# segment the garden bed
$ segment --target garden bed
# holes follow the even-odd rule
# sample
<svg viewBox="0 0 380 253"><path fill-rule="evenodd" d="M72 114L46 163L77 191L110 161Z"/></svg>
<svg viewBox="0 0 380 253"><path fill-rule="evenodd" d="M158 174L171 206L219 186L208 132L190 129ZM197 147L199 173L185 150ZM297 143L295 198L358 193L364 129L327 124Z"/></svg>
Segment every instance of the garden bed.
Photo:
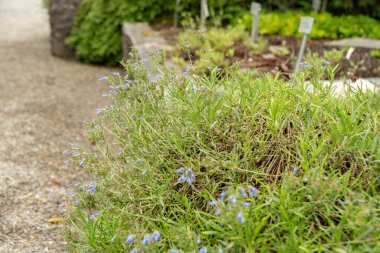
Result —
<svg viewBox="0 0 380 253"><path fill-rule="evenodd" d="M293 37L276 35L261 36L262 42L266 44L261 46L257 53L251 53L251 49L247 46L243 39L236 40L231 48L226 48L225 54L225 62L218 66L218 63L213 64L218 67L226 67L226 62L228 66L238 63L243 68L254 68L260 72L269 72L280 71L284 76L288 76L293 72L294 64L298 51L301 39ZM304 62L316 57L332 63L334 65L340 64L335 77L353 79L380 76L380 57L375 57L375 50L364 48L356 48L349 60L345 58L348 48L344 48L329 46L325 44L328 40L313 40L309 39L307 45L307 51L304 58ZM179 44L178 36L185 31L179 28L156 25L153 27L162 34L170 44L175 45ZM184 68L184 62L189 62L189 54L175 50L168 53L171 57L175 56L183 59L182 65ZM196 49L192 48L191 53L192 63L196 62L200 57L196 54ZM233 56L226 54L226 52L230 49L234 51Z"/></svg>

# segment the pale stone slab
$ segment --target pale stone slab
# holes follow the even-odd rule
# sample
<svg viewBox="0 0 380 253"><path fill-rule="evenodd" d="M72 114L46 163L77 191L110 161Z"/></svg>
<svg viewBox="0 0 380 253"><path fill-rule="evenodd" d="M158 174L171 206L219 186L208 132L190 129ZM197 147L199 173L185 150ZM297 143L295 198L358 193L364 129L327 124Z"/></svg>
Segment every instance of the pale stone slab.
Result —
<svg viewBox="0 0 380 253"><path fill-rule="evenodd" d="M152 54L156 53L161 49L165 50L171 48L171 47L163 37L158 32L153 30L147 23L123 23L123 27L122 30L123 34L122 38L123 46L123 54L125 59L128 59L130 53L132 48L136 50L139 56L148 72L148 76L151 81L155 81L160 77L160 73L158 72L149 56ZM174 69L180 69L177 65L170 61L167 62L167 67Z"/></svg>
<svg viewBox="0 0 380 253"><path fill-rule="evenodd" d="M337 95L342 95L346 92L349 91L356 92L360 91L365 92L367 91L380 92L380 83L375 83L376 78L372 79L358 79L354 81L352 80L336 80L331 84L331 82L327 80L322 81L322 85L325 86L329 86L331 85L333 94L339 96ZM314 91L314 87L308 82L306 83L310 85L310 91L312 92Z"/></svg>
<svg viewBox="0 0 380 253"><path fill-rule="evenodd" d="M337 46L342 47L346 46L363 48L376 49L380 49L380 40L376 39L360 38L349 38L351 39L347 39L337 40L324 43L329 46Z"/></svg>

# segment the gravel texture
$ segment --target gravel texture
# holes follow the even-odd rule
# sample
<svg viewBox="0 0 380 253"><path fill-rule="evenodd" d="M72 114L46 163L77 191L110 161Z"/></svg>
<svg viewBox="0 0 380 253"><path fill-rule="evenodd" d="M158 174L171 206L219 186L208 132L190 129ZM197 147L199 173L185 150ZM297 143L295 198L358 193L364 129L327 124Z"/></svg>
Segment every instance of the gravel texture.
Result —
<svg viewBox="0 0 380 253"><path fill-rule="evenodd" d="M72 61L61 60L50 55L49 38L49 28L47 10L43 8L41 0L0 0L0 151L0 252L65 252L64 224L48 224L48 219L63 216L61 206L68 198L68 190L78 180L83 177L83 172L63 163L66 158L61 152L68 148L68 143L85 143L83 132L83 122L95 115L95 109L107 103L101 95L105 88L96 80L114 70L101 67L85 65Z"/></svg>

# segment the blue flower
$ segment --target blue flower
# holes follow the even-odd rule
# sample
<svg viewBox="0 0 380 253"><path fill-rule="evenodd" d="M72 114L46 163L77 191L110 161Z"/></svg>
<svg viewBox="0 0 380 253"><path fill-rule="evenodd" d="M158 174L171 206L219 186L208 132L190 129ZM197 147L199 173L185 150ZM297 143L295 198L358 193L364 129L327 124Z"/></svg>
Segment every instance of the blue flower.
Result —
<svg viewBox="0 0 380 253"><path fill-rule="evenodd" d="M232 204L236 204L237 201L235 196L234 195L230 195L228 198L228 202L229 200Z"/></svg>
<svg viewBox="0 0 380 253"><path fill-rule="evenodd" d="M177 174L181 174L181 175L178 180L178 183L186 182L191 185L195 180L195 176L193 170L190 168L186 168L184 172L182 167L176 171Z"/></svg>
<svg viewBox="0 0 380 253"><path fill-rule="evenodd" d="M225 200L226 193L224 192L222 192L220 196L220 200L223 201Z"/></svg>
<svg viewBox="0 0 380 253"><path fill-rule="evenodd" d="M217 205L218 202L216 201L212 201L208 203L208 205L213 206Z"/></svg>
<svg viewBox="0 0 380 253"><path fill-rule="evenodd" d="M75 205L79 205L80 204L80 200L78 198L75 202Z"/></svg>
<svg viewBox="0 0 380 253"><path fill-rule="evenodd" d="M71 188L68 193L70 197L75 197L76 195L76 194Z"/></svg>
<svg viewBox="0 0 380 253"><path fill-rule="evenodd" d="M204 247L200 249L199 252L200 253L207 253L208 251L206 247Z"/></svg>
<svg viewBox="0 0 380 253"><path fill-rule="evenodd" d="M154 241L158 242L161 236L161 234L157 231L156 231L152 233L152 236L151 236Z"/></svg>
<svg viewBox="0 0 380 253"><path fill-rule="evenodd" d="M185 173L187 175L189 175L193 174L193 170L190 168L186 168Z"/></svg>
<svg viewBox="0 0 380 253"><path fill-rule="evenodd" d="M130 253L138 253L139 252L138 249L135 248L131 250Z"/></svg>
<svg viewBox="0 0 380 253"><path fill-rule="evenodd" d="M223 253L223 249L221 248L219 248L218 251L218 253Z"/></svg>
<svg viewBox="0 0 380 253"><path fill-rule="evenodd" d="M323 62L324 65L331 65L331 62L326 60L326 61Z"/></svg>
<svg viewBox="0 0 380 253"><path fill-rule="evenodd" d="M96 218L100 215L100 212L96 212L96 213L90 215L90 220L94 220Z"/></svg>
<svg viewBox="0 0 380 253"><path fill-rule="evenodd" d="M136 237L134 236L136 235L129 235L126 240L126 244L132 244L134 241Z"/></svg>
<svg viewBox="0 0 380 253"><path fill-rule="evenodd" d="M245 221L244 217L242 213L239 213L237 216L237 220L241 222L241 223L245 223Z"/></svg>
<svg viewBox="0 0 380 253"><path fill-rule="evenodd" d="M171 253L179 253L179 251L174 249L172 249L168 252Z"/></svg>
<svg viewBox="0 0 380 253"><path fill-rule="evenodd" d="M302 68L308 68L308 67L307 63L303 62L301 62L299 66Z"/></svg>
<svg viewBox="0 0 380 253"><path fill-rule="evenodd" d="M104 109L97 108L96 110L96 114L99 115L103 112Z"/></svg>
<svg viewBox="0 0 380 253"><path fill-rule="evenodd" d="M73 185L79 190L81 191L85 189L85 186L77 184Z"/></svg>
<svg viewBox="0 0 380 253"><path fill-rule="evenodd" d="M86 190L88 191L86 192L91 193L95 193L96 191L96 187L92 187Z"/></svg>
<svg viewBox="0 0 380 253"><path fill-rule="evenodd" d="M97 80L102 81L108 80L108 77L104 76L105 77L102 77Z"/></svg>
<svg viewBox="0 0 380 253"><path fill-rule="evenodd" d="M191 185L195 180L195 176L194 175L190 175L192 176L188 177L186 181L189 182L187 183Z"/></svg>
<svg viewBox="0 0 380 253"><path fill-rule="evenodd" d="M96 182L98 181L94 180L88 184L87 188L87 192L90 193L95 193L96 191Z"/></svg>
<svg viewBox="0 0 380 253"><path fill-rule="evenodd" d="M151 241L151 237L148 233L148 235L145 235L141 243L144 245L149 244Z"/></svg>
<svg viewBox="0 0 380 253"><path fill-rule="evenodd" d="M199 237L197 240L197 244L200 245L201 243L201 239Z"/></svg>
<svg viewBox="0 0 380 253"><path fill-rule="evenodd" d="M250 206L250 203L246 202L243 202L243 206L248 207Z"/></svg>
<svg viewBox="0 0 380 253"><path fill-rule="evenodd" d="M248 196L244 188L243 187L240 191L243 198L247 198Z"/></svg>
<svg viewBox="0 0 380 253"><path fill-rule="evenodd" d="M178 183L185 182L186 181L186 177L183 175L182 174L178 180Z"/></svg>
<svg viewBox="0 0 380 253"><path fill-rule="evenodd" d="M292 172L294 173L292 174L297 174L299 170L297 169L299 168L293 168Z"/></svg>
<svg viewBox="0 0 380 253"><path fill-rule="evenodd" d="M257 193L257 189L255 187L251 186L249 188L249 192L252 197L256 195Z"/></svg>

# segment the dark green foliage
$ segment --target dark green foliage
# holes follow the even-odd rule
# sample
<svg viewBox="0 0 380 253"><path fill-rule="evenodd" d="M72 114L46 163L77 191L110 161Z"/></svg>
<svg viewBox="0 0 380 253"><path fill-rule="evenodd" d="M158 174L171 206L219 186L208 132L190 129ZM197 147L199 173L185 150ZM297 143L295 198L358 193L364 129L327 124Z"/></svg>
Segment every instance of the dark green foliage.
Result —
<svg viewBox="0 0 380 253"><path fill-rule="evenodd" d="M77 14L72 34L67 40L68 45L75 49L77 57L85 62L98 63L106 63L110 65L116 65L118 61L122 59L121 34L121 25L123 21L144 21L148 22L159 19L163 22L173 23L175 0L151 0L147 1L135 0L84 0ZM312 36L316 38L329 38L355 36L363 36L378 37L379 30L376 22L365 17L343 17L339 19L333 18L327 14L322 14L317 21L317 26ZM245 0L209 0L210 16L209 21L211 25L223 25L242 18L246 24L250 25L250 15L244 15L249 9L251 1ZM279 29L278 34L294 35L298 24L298 19L295 13L279 15L270 13L264 21L265 29ZM286 11L290 8L311 11L311 0L303 1L262 1L264 10L277 10ZM183 24L196 23L198 19L200 4L200 0L183 0L180 12ZM375 10L380 8L370 0L366 0L366 9ZM329 1L328 7L343 8L348 11L352 9L340 5L334 1ZM280 17L286 19L280 21ZM359 6L364 6L362 2ZM271 34L276 32L267 32Z"/></svg>
<svg viewBox="0 0 380 253"><path fill-rule="evenodd" d="M174 14L175 5L175 1L169 0L152 0L148 1L134 0L84 0L78 12L71 35L67 40L68 45L75 49L77 57L85 62L98 63L106 63L110 65L115 65L122 58L121 35L121 25L123 21L144 21L149 22L157 18L171 22ZM210 12L215 16L219 17L217 22L220 24L221 22L226 23L238 12L242 10L239 4L240 0L234 0L230 1L224 0L210 0ZM200 7L198 1L184 0L181 11L182 14L190 12L192 16L196 16Z"/></svg>
<svg viewBox="0 0 380 253"><path fill-rule="evenodd" d="M115 0L111 1L105 0L84 0L77 14L73 30L71 35L67 40L68 45L74 48L78 57L86 62L99 63L107 63L114 66L122 57L121 44L121 25L123 21L150 21L159 14L166 11L163 1L141 1L137 0L133 1Z"/></svg>
<svg viewBox="0 0 380 253"><path fill-rule="evenodd" d="M311 16L315 18L315 23L310 38L320 39L325 38L332 39L354 37L359 37L380 38L380 22L372 18L365 16L333 16L328 13L322 13L320 14L314 13L288 12L282 13L275 12L271 13L262 13L260 16L260 34L278 34L290 36L301 36L298 32L298 28L301 16ZM241 15L234 20L233 23L238 24L242 24L250 29L252 22L252 16L249 12L244 15Z"/></svg>

